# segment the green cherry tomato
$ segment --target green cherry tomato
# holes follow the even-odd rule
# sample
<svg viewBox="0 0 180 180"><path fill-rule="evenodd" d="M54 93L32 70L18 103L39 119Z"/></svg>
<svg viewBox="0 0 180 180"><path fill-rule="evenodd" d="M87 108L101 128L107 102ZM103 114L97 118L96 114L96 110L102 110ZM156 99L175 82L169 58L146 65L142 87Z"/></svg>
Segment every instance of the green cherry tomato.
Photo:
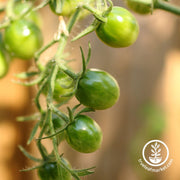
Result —
<svg viewBox="0 0 180 180"><path fill-rule="evenodd" d="M29 2L25 1L26 2L19 2L15 3L15 5L13 11L16 16L20 16L21 15L25 12L29 10L32 6L33 5ZM30 11L28 14L23 17L23 19L29 20L30 21L34 23L39 27L41 27L42 23L41 17L40 17L39 13L36 12L38 11Z"/></svg>
<svg viewBox="0 0 180 180"><path fill-rule="evenodd" d="M74 121L68 126L66 131L67 133L66 139L70 146L76 150L83 153L90 153L95 151L100 148L102 141L102 132L99 126L94 120L87 116L83 115L78 115L80 116L76 117Z"/></svg>
<svg viewBox="0 0 180 180"><path fill-rule="evenodd" d="M0 51L0 78L4 77L7 73L9 68L9 66L3 51L2 50L1 48Z"/></svg>
<svg viewBox="0 0 180 180"><path fill-rule="evenodd" d="M33 57L35 52L41 47L43 42L43 38L40 30L35 24L27 20L23 19L15 21L11 24L11 25L6 28L4 34L4 39L5 45L8 51L10 52L16 57L23 59L29 59Z"/></svg>
<svg viewBox="0 0 180 180"><path fill-rule="evenodd" d="M139 13L140 14L150 14L148 13L152 12L152 6L154 2L152 1L154 0L126 0L127 6L135 12Z"/></svg>
<svg viewBox="0 0 180 180"><path fill-rule="evenodd" d="M106 109L111 107L118 101L120 93L120 90L117 82L111 75L104 71L95 69L90 69L86 71L86 72L83 76L79 81L77 90L76 94L76 98L80 101L80 103L86 106L90 107L94 109L101 110Z"/></svg>
<svg viewBox="0 0 180 180"><path fill-rule="evenodd" d="M73 80L67 75L63 72L61 71L60 70L57 74L55 82L53 97L54 100L59 103L63 103L68 101L68 100L72 98L73 94L72 94L74 90L73 84ZM43 90L44 94L47 94L48 91L48 87L45 87L47 88ZM66 96L67 95L69 96Z"/></svg>
<svg viewBox="0 0 180 180"><path fill-rule="evenodd" d="M38 174L41 180L72 180L72 177L70 173L62 167L60 169L61 174L60 175L61 177L58 176L58 172L57 163L55 162L48 162L43 165L43 166L38 169ZM63 158L62 157L63 162L70 168L71 168L71 166L67 160Z"/></svg>
<svg viewBox="0 0 180 180"><path fill-rule="evenodd" d="M127 10L121 7L115 7L117 6L113 7L111 12L107 15L107 22L104 23L104 22L100 24L96 30L96 33L97 35L103 42L112 47L118 48L122 47L126 47L132 45L136 40L138 36L139 32L139 28L138 23L133 15Z"/></svg>
<svg viewBox="0 0 180 180"><path fill-rule="evenodd" d="M71 16L75 11L77 7L83 3L83 4L87 4L93 6L95 1L96 0L65 0L62 8L62 12L61 13L57 13L56 10L56 5L57 5L56 1L50 1L49 5L50 5L51 10L56 14L64 16ZM82 18L86 17L89 13L87 10L81 10L80 14L80 18Z"/></svg>
<svg viewBox="0 0 180 180"><path fill-rule="evenodd" d="M74 89L74 87L72 87L73 80L67 75L61 71L59 71L56 78L55 83L54 93L53 96L54 100L56 100L58 102L65 102L69 100L71 97L72 99L72 95L65 97L62 96L67 96L65 95L73 93Z"/></svg>

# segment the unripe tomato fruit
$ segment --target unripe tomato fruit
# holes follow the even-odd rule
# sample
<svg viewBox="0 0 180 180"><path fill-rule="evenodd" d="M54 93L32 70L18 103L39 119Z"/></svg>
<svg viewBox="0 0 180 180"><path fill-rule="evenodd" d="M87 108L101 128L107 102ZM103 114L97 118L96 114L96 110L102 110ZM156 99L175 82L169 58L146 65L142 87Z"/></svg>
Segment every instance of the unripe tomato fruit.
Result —
<svg viewBox="0 0 180 180"><path fill-rule="evenodd" d="M111 107L118 101L120 93L120 90L117 82L111 75L104 71L95 69L88 69L83 76L79 81L77 90L76 94L76 98L80 101L80 103L86 106L90 107L94 109L101 110L106 109Z"/></svg>
<svg viewBox="0 0 180 180"><path fill-rule="evenodd" d="M58 173L57 162L48 162L43 165L43 166L38 169L38 174L41 180L72 180L72 177L70 173L62 167L60 168L61 170L61 177L58 176ZM66 159L62 158L63 161L70 169L71 167L69 163Z"/></svg>
<svg viewBox="0 0 180 180"><path fill-rule="evenodd" d="M15 3L14 7L13 12L16 16L20 16L21 15L25 12L31 7L31 3L26 1L27 2L19 2ZM41 27L42 21L40 16L38 12L36 11L29 11L27 15L23 16L23 20L24 19L28 20L34 23L39 27Z"/></svg>
<svg viewBox="0 0 180 180"><path fill-rule="evenodd" d="M4 35L4 39L5 45L8 51L10 52L16 57L23 59L29 59L33 57L35 52L41 47L43 43L43 38L40 29L33 23L29 21L24 19L20 19L20 20L15 21L9 26L5 29Z"/></svg>
<svg viewBox="0 0 180 180"><path fill-rule="evenodd" d="M151 12L152 10L152 4L154 3L153 0L126 0L127 6L135 12L142 14L147 14Z"/></svg>
<svg viewBox="0 0 180 180"><path fill-rule="evenodd" d="M76 150L83 153L91 153L95 151L100 148L102 141L102 133L101 129L97 123L94 120L87 116L83 115L79 115L79 116L75 118L75 120L67 127L66 131L67 133L66 138L69 145Z"/></svg>
<svg viewBox="0 0 180 180"><path fill-rule="evenodd" d="M53 97L53 98L56 102L63 103L67 101L71 98L72 98L73 94L70 96L68 96L66 97L67 94L73 93L74 89L74 87L72 87L73 80L67 75L63 72L62 71L58 71L55 82ZM47 85L45 90L44 88L44 94L47 94L48 90L47 87L48 89Z"/></svg>
<svg viewBox="0 0 180 180"><path fill-rule="evenodd" d="M112 10L107 16L107 22L104 22L100 23L100 24L96 30L96 33L97 35L103 42L112 47L118 48L122 47L126 47L132 45L136 40L138 36L139 32L139 27L138 23L133 15L127 10L121 7L114 6L112 9Z"/></svg>

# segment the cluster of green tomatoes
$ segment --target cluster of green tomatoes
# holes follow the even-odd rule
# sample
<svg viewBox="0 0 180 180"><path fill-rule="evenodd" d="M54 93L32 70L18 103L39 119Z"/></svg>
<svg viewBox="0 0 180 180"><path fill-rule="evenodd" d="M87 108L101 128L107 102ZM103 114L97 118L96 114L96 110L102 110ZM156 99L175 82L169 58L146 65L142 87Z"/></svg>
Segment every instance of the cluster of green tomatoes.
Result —
<svg viewBox="0 0 180 180"><path fill-rule="evenodd" d="M72 109L69 109L69 117L55 108L51 118L54 130L59 133L56 135L58 144L65 139L71 147L76 150L83 153L91 153L100 148L102 141L102 131L99 125L91 118L83 113L89 110L103 110L111 107L118 101L120 93L119 85L113 76L103 70L95 69L87 69L85 60L84 62L83 71L77 74L68 70L68 66L64 65L65 69L58 68L53 86L53 100L57 103L63 104L69 101L71 97L76 97L80 104L85 106L86 108L75 114L75 110L79 107L79 105ZM87 30L82 32L78 38L83 36L90 32L95 31L97 35L103 42L109 46L117 48L130 46L136 41L139 31L139 26L134 16L129 11L124 8L116 6L109 8L104 6L104 10L95 11L96 0L65 0L63 6L58 3L60 1L52 0L48 0L47 4L55 14L70 17L79 7L84 8L79 15L79 19L83 18L89 14L89 10L94 15L95 19L89 31ZM0 44L0 77L2 78L8 72L8 63L7 59L19 58L23 60L27 60L33 58L38 51L41 50L43 43L43 37L40 29L41 25L41 21L37 12L32 10L32 5L30 1L15 1L10 10L11 13L7 14L10 19L2 32ZM38 174L42 180L59 180L58 166L52 154L44 156L44 160L38 168ZM48 95L49 89L47 82L52 70L55 66L56 62L54 60L50 60L45 67L40 68L36 74L40 77L37 83L43 94ZM61 168L61 180L71 180L74 174L67 170L72 168L69 163L65 158L61 157L62 164ZM40 120L41 118L40 127L44 128L43 134L47 136L52 136L51 128L45 120L47 117L46 111L42 110ZM128 5L135 8L136 6L140 7L134 1L128 0ZM86 174L82 171L72 171L80 176Z"/></svg>
<svg viewBox="0 0 180 180"><path fill-rule="evenodd" d="M17 1L14 6L12 11L13 15L11 21L4 31L0 43L0 78L4 77L8 70L9 63L11 59L15 57L26 60L32 58L37 50L41 47L43 43L43 39L42 34L40 29L41 25L41 20L37 12L33 11L26 13L31 7L31 2L25 2ZM113 7L112 10L107 17L107 22L103 23L100 23L96 30L97 35L102 41L110 46L115 47L125 47L130 45L134 43L137 38L139 29L137 22L133 15L125 9L121 7ZM56 1L50 1L49 5L53 12L59 15L66 16L70 16L75 10L78 5L82 3L93 5L95 4L95 0L89 0L85 2L81 0L69 1L71 0L65 0L61 13L57 13L55 8L56 6ZM88 10L83 10L80 15L80 18L83 18L88 15Z"/></svg>

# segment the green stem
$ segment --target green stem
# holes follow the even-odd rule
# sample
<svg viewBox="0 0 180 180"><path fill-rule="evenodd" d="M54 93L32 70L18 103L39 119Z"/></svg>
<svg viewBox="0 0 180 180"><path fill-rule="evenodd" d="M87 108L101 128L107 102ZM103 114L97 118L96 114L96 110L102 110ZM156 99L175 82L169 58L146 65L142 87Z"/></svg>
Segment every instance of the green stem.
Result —
<svg viewBox="0 0 180 180"><path fill-rule="evenodd" d="M157 9L162 9L169 12L173 13L177 15L180 15L180 7L173 5L169 3L165 2L162 0L156 0L154 4L154 8Z"/></svg>
<svg viewBox="0 0 180 180"><path fill-rule="evenodd" d="M39 91L38 91L36 96L34 100L35 103L38 109L42 114L43 112L43 111L40 104L39 99L40 95L42 92L44 88L47 84L47 79L45 76L44 79L41 85L40 86Z"/></svg>
<svg viewBox="0 0 180 180"><path fill-rule="evenodd" d="M37 146L41 155L44 160L47 160L47 156L45 152L44 153L44 149L41 143L41 140L38 140L37 142ZM45 125L41 130L40 134L39 135L38 139L41 139L44 133L45 127Z"/></svg>
<svg viewBox="0 0 180 180"><path fill-rule="evenodd" d="M35 57L35 61L36 63L39 59L40 55L50 47L59 41L59 38L58 40L54 39L52 41L47 44L47 45L43 47L39 50L36 52Z"/></svg>
<svg viewBox="0 0 180 180"><path fill-rule="evenodd" d="M50 0L45 0L47 1L44 1L36 7L32 9L34 10L32 11L36 11L44 7L48 4L49 4Z"/></svg>
<svg viewBox="0 0 180 180"><path fill-rule="evenodd" d="M49 89L47 99L47 118L50 129L50 134L55 134L55 132L52 120L52 108L51 108L53 100L54 84L54 83L58 69L58 67L59 66L55 65L52 70L50 75L49 82ZM58 173L60 176L60 171L61 159L58 152L57 140L56 136L53 136L52 139L53 147L56 159L58 164L59 164L58 169Z"/></svg>
<svg viewBox="0 0 180 180"><path fill-rule="evenodd" d="M97 19L102 22L106 22L108 20L102 16L101 12L97 11L96 9L91 7L87 5L83 5L82 7L92 13L96 18Z"/></svg>

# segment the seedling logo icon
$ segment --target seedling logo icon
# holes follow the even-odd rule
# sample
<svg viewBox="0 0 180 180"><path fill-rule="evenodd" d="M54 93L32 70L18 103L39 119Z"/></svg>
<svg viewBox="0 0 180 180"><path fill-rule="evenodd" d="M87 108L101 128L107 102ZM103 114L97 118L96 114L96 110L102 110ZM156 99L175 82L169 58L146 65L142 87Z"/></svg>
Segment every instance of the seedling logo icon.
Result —
<svg viewBox="0 0 180 180"><path fill-rule="evenodd" d="M167 160L169 156L169 150L166 144L163 142L159 140L152 140L148 142L147 142L144 147L142 153L144 161L151 166L160 166L164 164Z"/></svg>
<svg viewBox="0 0 180 180"><path fill-rule="evenodd" d="M152 153L150 157L149 158L150 162L152 162L154 164L159 164L162 160L161 154L160 151L161 153L160 143L159 145L156 141L154 144L151 144L151 148L152 146L151 151Z"/></svg>

